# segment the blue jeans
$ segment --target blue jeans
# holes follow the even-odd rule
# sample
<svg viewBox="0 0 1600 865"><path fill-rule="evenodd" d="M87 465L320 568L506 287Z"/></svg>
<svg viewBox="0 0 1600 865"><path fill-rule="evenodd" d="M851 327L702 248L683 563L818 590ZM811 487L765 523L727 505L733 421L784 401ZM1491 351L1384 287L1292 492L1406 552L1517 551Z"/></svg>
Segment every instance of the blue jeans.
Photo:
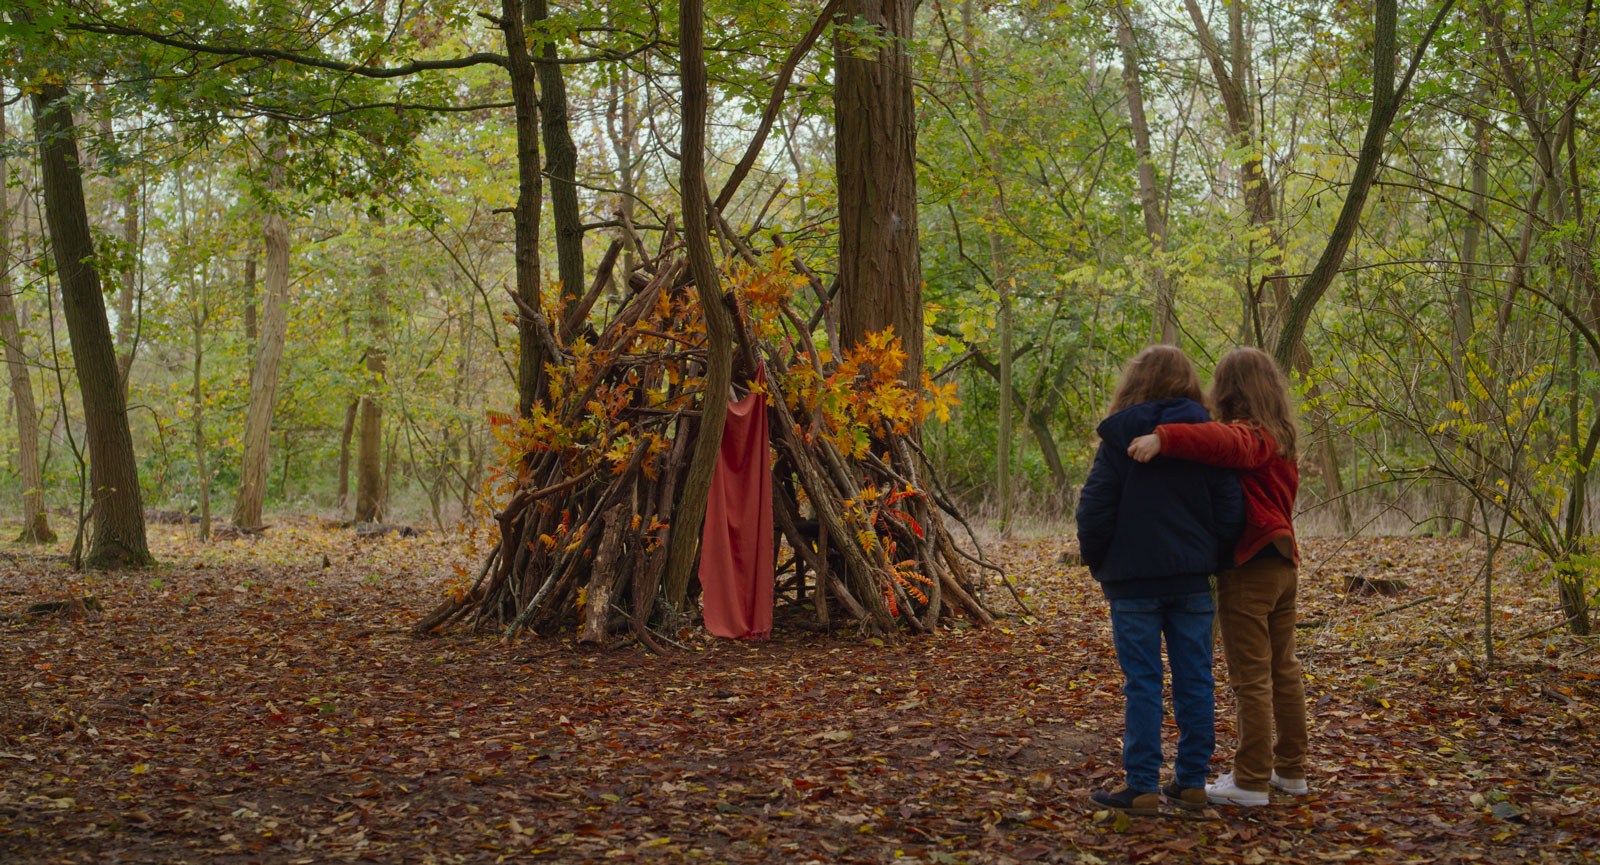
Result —
<svg viewBox="0 0 1600 865"><path fill-rule="evenodd" d="M1180 788L1204 788L1215 743L1212 628L1215 606L1209 591L1149 598L1110 600L1114 645L1125 680L1125 720L1123 762L1128 788L1141 793L1158 791L1162 762L1162 639L1164 634L1172 681L1173 708L1179 732L1178 751L1175 766L1176 781Z"/></svg>

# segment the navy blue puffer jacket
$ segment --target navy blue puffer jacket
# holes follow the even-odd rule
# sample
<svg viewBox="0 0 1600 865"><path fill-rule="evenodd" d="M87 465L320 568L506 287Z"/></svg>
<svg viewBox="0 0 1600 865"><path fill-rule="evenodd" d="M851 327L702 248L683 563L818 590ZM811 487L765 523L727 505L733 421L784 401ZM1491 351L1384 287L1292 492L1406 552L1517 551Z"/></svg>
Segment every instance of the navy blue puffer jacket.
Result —
<svg viewBox="0 0 1600 865"><path fill-rule="evenodd" d="M1082 489L1076 518L1082 558L1108 599L1139 598L1207 591L1209 575L1232 565L1231 553L1245 522L1243 495L1235 471L1160 456L1145 465L1134 461L1126 453L1130 441L1164 423L1196 423L1211 420L1205 408L1190 399L1176 398L1134 405L1103 420L1097 430L1102 439L1089 475Z"/></svg>

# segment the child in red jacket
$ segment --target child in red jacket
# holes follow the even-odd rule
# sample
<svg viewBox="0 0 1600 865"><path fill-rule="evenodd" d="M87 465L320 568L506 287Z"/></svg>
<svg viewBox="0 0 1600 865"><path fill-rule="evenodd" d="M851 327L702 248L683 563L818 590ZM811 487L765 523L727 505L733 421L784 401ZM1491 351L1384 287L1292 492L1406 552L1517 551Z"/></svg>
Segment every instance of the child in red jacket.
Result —
<svg viewBox="0 0 1600 865"><path fill-rule="evenodd" d="M1141 463L1160 455L1238 469L1246 504L1246 528L1234 552L1236 566L1218 575L1218 619L1232 688L1238 700L1237 747L1232 771L1206 786L1212 804L1265 805L1271 788L1298 795L1308 792L1305 771L1307 731L1303 675L1294 649L1298 554L1292 522L1297 489L1296 434L1286 378L1269 355L1255 348L1238 348L1221 358L1214 372L1210 398L1220 422L1164 425L1130 443L1127 454Z"/></svg>

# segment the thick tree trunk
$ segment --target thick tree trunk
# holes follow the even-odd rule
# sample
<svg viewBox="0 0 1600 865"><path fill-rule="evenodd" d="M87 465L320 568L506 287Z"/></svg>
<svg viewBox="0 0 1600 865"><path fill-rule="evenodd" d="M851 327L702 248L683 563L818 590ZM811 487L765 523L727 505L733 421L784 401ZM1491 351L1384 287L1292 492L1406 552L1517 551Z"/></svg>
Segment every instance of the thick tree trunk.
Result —
<svg viewBox="0 0 1600 865"><path fill-rule="evenodd" d="M286 339L290 254L288 225L280 214L271 211L262 223L265 254L265 295L261 317L261 332L254 356L243 446L241 478L233 515L233 524L244 529L263 526L262 514L269 469L269 451L274 409ZM281 165L269 168L271 188L278 188L282 172ZM282 143L273 146L271 160L282 160L286 153Z"/></svg>
<svg viewBox="0 0 1600 865"><path fill-rule="evenodd" d="M1163 261L1167 238L1166 218L1161 209L1161 191L1158 187L1152 155L1148 122L1145 110L1137 40L1132 25L1131 14L1124 0L1114 10L1117 21L1117 37L1123 60L1122 72L1135 146L1139 195L1146 230L1155 260L1152 267L1153 299L1152 341L1176 345L1179 340L1179 322L1176 311L1176 283Z"/></svg>
<svg viewBox="0 0 1600 865"><path fill-rule="evenodd" d="M915 150L916 129L911 63L905 46L911 35L916 0L846 0L838 14L841 22L862 24L877 31L882 40L864 44L844 34L835 37L835 151L840 218L839 288L841 340L846 348L859 345L867 333L893 329L907 356L901 378L915 386L920 385L923 365L922 271L918 241Z"/></svg>
<svg viewBox="0 0 1600 865"><path fill-rule="evenodd" d="M87 441L90 458L90 484L94 498L93 541L84 563L95 568L139 567L153 563L147 545L140 485L114 348L85 207L74 123L67 88L57 84L43 84L33 96L46 213L62 295L62 302L83 400Z"/></svg>
<svg viewBox="0 0 1600 865"><path fill-rule="evenodd" d="M0 157L0 339L3 343L10 387L16 409L16 421L22 492L22 531L18 540L25 543L48 543L56 540L45 516L37 412L21 336L21 324L10 278L13 263L11 255L11 212L9 204L9 162ZM5 111L0 109L0 148L4 148L7 138ZM0 86L0 105L5 102L4 88Z"/></svg>
<svg viewBox="0 0 1600 865"><path fill-rule="evenodd" d="M369 269L368 324L369 341L365 355L367 377L366 390L361 399L357 461L357 490L355 520L360 523L381 520L385 496L385 474L382 464L382 442L383 408L379 395L386 375L386 336L387 310L386 269L382 262L376 262ZM382 217L374 217L375 226L382 226Z"/></svg>
<svg viewBox="0 0 1600 865"><path fill-rule="evenodd" d="M703 0L680 0L682 124L680 188L683 206L684 238L691 271L706 321L708 354L702 409L693 455L673 519L663 582L667 598L673 609L682 613L704 521L707 499L724 428L731 378L733 330L730 313L723 305L718 272L711 250L708 226L708 203L704 175L705 119L708 98L704 56L704 21Z"/></svg>
<svg viewBox="0 0 1600 865"><path fill-rule="evenodd" d="M540 95L540 119L546 159L545 170L550 179L550 190L558 263L558 274L561 284L556 320L566 321L586 286L583 249L583 230L576 184L577 149L570 132L567 94L561 65L557 61L556 45L553 40L539 39L539 50L535 53ZM531 28L550 18L547 0L528 0L527 19Z"/></svg>
<svg viewBox="0 0 1600 865"><path fill-rule="evenodd" d="M537 79L528 48L521 0L502 0L501 26L507 50L508 68L514 104L518 175L518 195L514 211L514 256L517 296L523 306L543 315L540 294L539 230L542 190L540 158ZM538 321L523 313L518 316L519 346L518 384L518 407L520 415L529 416L534 405L542 401L543 359L538 333Z"/></svg>

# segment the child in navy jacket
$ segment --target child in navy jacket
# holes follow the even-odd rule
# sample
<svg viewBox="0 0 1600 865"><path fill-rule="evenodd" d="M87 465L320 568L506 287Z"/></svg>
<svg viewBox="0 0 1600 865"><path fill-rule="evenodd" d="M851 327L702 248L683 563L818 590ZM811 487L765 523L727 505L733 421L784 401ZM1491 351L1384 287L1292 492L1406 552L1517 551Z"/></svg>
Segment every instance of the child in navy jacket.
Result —
<svg viewBox="0 0 1600 865"><path fill-rule="evenodd" d="M1130 360L1112 400L1111 413L1097 428L1102 440L1076 510L1081 556L1111 604L1114 645L1125 678L1124 787L1114 792L1096 791L1091 797L1097 805L1137 814L1156 813L1161 798L1183 808L1204 808L1208 767L1215 741L1211 627L1215 608L1210 589L1210 575L1232 564L1231 553L1244 524L1244 502L1235 472L1172 459L1140 464L1126 454L1131 441L1163 424L1203 423L1211 419L1202 404L1198 377L1186 356L1174 346L1151 346ZM1179 735L1174 781L1161 788L1162 658L1163 637L1171 670L1173 704Z"/></svg>

